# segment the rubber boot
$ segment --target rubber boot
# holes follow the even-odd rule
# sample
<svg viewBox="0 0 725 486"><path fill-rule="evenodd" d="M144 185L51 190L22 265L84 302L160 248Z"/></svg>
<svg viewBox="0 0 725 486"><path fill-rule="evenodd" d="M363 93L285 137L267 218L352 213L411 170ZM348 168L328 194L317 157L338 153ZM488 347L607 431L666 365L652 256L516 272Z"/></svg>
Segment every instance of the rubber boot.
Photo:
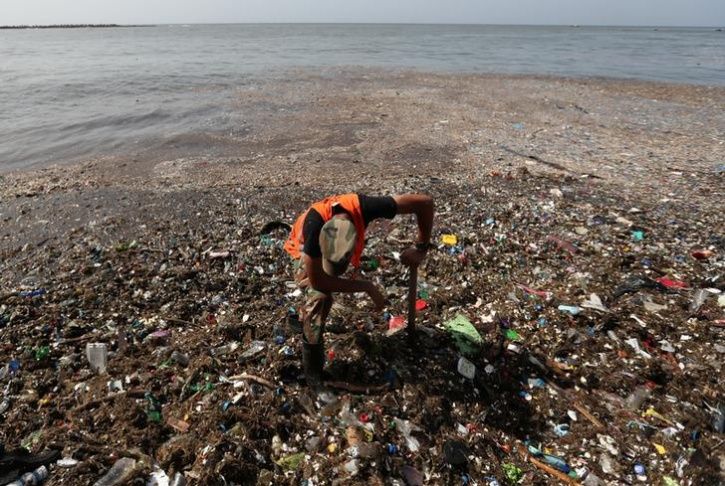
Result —
<svg viewBox="0 0 725 486"><path fill-rule="evenodd" d="M303 348L302 352L304 373L309 386L316 387L322 385L324 380L324 376L323 369L325 360L324 353L324 346L322 342L314 344L307 343L303 335Z"/></svg>

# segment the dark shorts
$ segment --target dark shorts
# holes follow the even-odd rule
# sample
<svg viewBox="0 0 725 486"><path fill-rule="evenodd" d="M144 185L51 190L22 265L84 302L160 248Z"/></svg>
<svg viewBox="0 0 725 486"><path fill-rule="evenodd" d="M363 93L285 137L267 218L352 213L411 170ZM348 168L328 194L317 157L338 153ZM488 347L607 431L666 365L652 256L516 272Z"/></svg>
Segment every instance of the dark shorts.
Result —
<svg viewBox="0 0 725 486"><path fill-rule="evenodd" d="M302 258L292 260L293 275L298 286L303 292L304 299L298 311L303 325L303 331L308 342L312 343L316 343L321 341L324 330L324 324L328 314L332 305L332 295L313 289L310 285L304 267Z"/></svg>

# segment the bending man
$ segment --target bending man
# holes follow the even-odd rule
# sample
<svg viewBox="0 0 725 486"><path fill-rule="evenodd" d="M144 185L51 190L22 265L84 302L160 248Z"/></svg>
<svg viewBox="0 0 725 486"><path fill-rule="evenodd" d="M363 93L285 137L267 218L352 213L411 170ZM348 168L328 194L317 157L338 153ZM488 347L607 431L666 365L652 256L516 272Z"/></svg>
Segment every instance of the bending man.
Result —
<svg viewBox="0 0 725 486"><path fill-rule="evenodd" d="M418 228L416 244L401 254L401 263L417 267L424 259L429 248L434 214L434 205L432 197L421 194L408 194L395 196L373 197L355 194L345 194L330 197L315 203L296 220L289 238L285 244L285 249L295 261L296 280L300 287L308 289L306 301L300 312L303 325L303 362L305 374L309 384L315 385L323 382L324 350L323 338L325 322L333 302L332 295L336 292L367 292L378 312L383 309L385 298L381 290L373 282L342 277L351 262L354 268L360 267L361 257L365 244L365 230L370 222L379 218L391 219L400 214L415 214Z"/></svg>

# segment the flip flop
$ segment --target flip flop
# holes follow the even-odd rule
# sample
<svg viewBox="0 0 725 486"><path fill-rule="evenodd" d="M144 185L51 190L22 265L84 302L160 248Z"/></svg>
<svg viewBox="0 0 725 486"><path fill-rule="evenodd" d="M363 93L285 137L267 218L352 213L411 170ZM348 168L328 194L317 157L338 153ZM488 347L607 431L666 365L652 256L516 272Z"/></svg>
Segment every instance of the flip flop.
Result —
<svg viewBox="0 0 725 486"><path fill-rule="evenodd" d="M9 484L16 480L20 478L22 472L18 469L11 470L5 471L0 470L0 484L5 485Z"/></svg>
<svg viewBox="0 0 725 486"><path fill-rule="evenodd" d="M52 450L46 450L36 454L32 454L25 449L20 448L4 454L0 458L0 474L6 474L17 469L22 472L31 471L43 465L47 465L54 462L60 458L60 451ZM0 484L6 484L1 481ZM9 482L16 478L12 478Z"/></svg>

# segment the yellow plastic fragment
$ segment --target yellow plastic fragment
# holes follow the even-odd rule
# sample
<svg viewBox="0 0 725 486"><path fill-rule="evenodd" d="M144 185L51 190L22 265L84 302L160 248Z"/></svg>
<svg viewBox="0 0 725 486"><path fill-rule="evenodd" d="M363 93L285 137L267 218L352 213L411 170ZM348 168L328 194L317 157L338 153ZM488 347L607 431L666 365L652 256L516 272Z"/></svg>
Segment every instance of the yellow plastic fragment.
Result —
<svg viewBox="0 0 725 486"><path fill-rule="evenodd" d="M327 448L327 449L330 454L334 454L336 452L337 448L337 444L335 443L330 443Z"/></svg>
<svg viewBox="0 0 725 486"><path fill-rule="evenodd" d="M672 424L673 422L669 420L662 415L653 408L648 408L644 414L642 415L645 417L653 417L667 423Z"/></svg>
<svg viewBox="0 0 725 486"><path fill-rule="evenodd" d="M441 239L442 243L449 246L453 246L457 244L458 240L456 235L454 234L442 234Z"/></svg>
<svg viewBox="0 0 725 486"><path fill-rule="evenodd" d="M663 445L655 443L653 443L653 445L658 453L661 455L665 455L667 451L665 447Z"/></svg>

